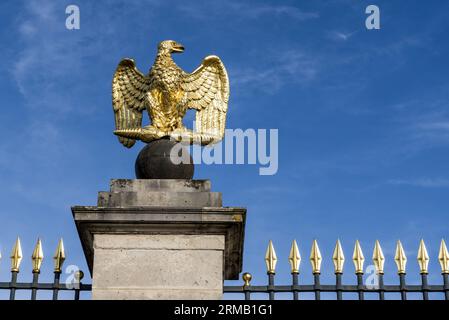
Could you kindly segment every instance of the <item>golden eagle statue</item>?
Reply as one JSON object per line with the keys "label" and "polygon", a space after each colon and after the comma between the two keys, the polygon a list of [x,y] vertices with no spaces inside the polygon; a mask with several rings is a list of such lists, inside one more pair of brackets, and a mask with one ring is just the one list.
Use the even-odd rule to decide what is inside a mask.
{"label": "golden eagle statue", "polygon": [[[207,56],[199,67],[191,73],[187,73],[177,66],[170,55],[184,51],[184,46],[170,39],[159,43],[157,56],[152,67],[147,75],[142,74],[136,67],[135,62],[131,59],[123,59],[119,64],[114,75],[112,85],[112,96],[116,130],[114,131],[123,145],[129,148],[134,145],[136,140],[147,142],[167,137],[180,141],[205,145],[217,142],[223,138],[229,97],[229,82],[227,72],[219,57],[215,56]],[[183,125],[182,120],[188,109],[196,109],[195,131],[189,130]],[[151,124],[142,128],[142,112],[146,109],[151,120]]]}

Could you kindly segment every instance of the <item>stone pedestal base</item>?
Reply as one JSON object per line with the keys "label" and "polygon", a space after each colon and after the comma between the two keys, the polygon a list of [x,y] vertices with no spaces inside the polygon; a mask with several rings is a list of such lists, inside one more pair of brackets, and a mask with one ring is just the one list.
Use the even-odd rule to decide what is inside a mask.
{"label": "stone pedestal base", "polygon": [[94,238],[95,264],[93,275],[93,299],[220,299],[222,295],[223,275],[223,256],[225,240],[223,235],[120,235],[98,234]]}
{"label": "stone pedestal base", "polygon": [[174,180],[112,180],[110,193],[99,192],[99,207],[79,206],[71,208],[92,276],[92,299],[221,299],[224,279],[237,279],[241,271],[242,261],[245,215],[247,211],[243,208],[212,207],[207,204],[221,204],[221,193],[210,193],[210,183],[206,181]]}

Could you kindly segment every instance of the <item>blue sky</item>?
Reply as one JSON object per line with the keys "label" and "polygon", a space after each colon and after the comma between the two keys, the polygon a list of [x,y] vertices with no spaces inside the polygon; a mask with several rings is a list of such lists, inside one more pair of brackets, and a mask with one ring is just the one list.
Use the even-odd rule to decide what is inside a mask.
{"label": "blue sky", "polygon": [[[45,255],[43,277],[52,271],[51,257],[60,236],[64,237],[69,263],[87,270],[69,207],[73,205],[95,205],[97,191],[107,190],[110,178],[134,178],[134,161],[142,143],[129,150],[124,149],[112,134],[113,126],[110,85],[115,67],[122,57],[133,57],[142,71],[146,72],[153,62],[158,41],[172,38],[184,44],[186,51],[174,59],[186,71],[194,70],[206,54],[219,54],[228,70],[231,86],[228,120],[228,128],[279,129],[279,172],[273,176],[259,176],[257,165],[196,166],[195,179],[211,179],[214,191],[223,192],[224,205],[248,207],[245,245],[244,270],[252,272],[256,283],[265,283],[264,254],[269,239],[273,239],[278,255],[278,280],[286,282],[289,278],[288,253],[292,239],[297,239],[302,256],[303,281],[311,281],[309,255],[312,240],[317,237],[323,256],[323,281],[333,281],[331,256],[336,239],[340,237],[347,260],[345,281],[355,281],[351,259],[355,239],[359,239],[369,265],[375,240],[380,239],[386,258],[387,281],[397,281],[393,259],[395,240],[401,239],[409,259],[410,280],[417,281],[416,253],[420,238],[424,237],[431,257],[431,281],[440,281],[437,257],[440,239],[449,235],[449,149],[449,43],[447,39],[449,2],[445,1],[205,1],[2,1],[0,5],[0,95],[2,103],[0,118],[0,179],[2,183],[0,219],[0,280],[9,279],[9,253],[17,235],[21,236],[24,252],[22,280],[30,276],[30,256],[37,237],[42,237]],[[370,4],[379,5],[381,12],[381,30],[365,30],[365,7]],[[69,31],[65,27],[65,7],[73,3],[81,9],[81,29]]]}

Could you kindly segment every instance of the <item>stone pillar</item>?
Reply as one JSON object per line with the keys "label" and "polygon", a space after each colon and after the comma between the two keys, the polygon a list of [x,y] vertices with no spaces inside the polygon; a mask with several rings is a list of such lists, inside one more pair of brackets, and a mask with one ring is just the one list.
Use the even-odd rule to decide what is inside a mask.
{"label": "stone pillar", "polygon": [[99,192],[98,206],[76,206],[71,208],[92,277],[92,299],[218,299],[222,298],[223,280],[237,279],[241,271],[246,208],[222,207],[221,193],[211,192],[209,180],[112,180],[110,192]]}

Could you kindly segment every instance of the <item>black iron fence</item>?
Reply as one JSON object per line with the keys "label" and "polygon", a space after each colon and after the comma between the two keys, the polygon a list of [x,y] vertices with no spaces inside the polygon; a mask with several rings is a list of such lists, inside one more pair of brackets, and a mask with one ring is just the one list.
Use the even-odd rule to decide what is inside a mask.
{"label": "black iron fence", "polygon": [[[423,300],[429,300],[429,293],[441,293],[440,299],[449,300],[449,254],[444,240],[441,241],[438,258],[441,268],[442,279],[441,284],[428,284],[428,266],[430,259],[424,241],[420,242],[417,258],[420,270],[421,284],[417,285],[406,284],[406,271],[407,257],[400,241],[397,242],[396,250],[394,259],[397,267],[398,280],[397,284],[384,284],[384,266],[385,260],[380,243],[376,240],[372,258],[376,273],[374,283],[368,284],[363,283],[364,265],[365,259],[359,242],[356,241],[352,258],[355,268],[356,284],[347,285],[342,283],[343,269],[345,258],[340,242],[337,241],[332,258],[334,266],[335,280],[334,284],[321,284],[320,278],[322,257],[316,240],[314,239],[310,256],[313,278],[313,284],[300,284],[300,270],[301,256],[296,241],[293,241],[289,256],[289,261],[291,269],[291,282],[287,284],[275,284],[277,257],[272,241],[270,241],[266,252],[265,260],[267,271],[267,285],[251,285],[252,276],[249,272],[242,275],[243,285],[224,286],[224,294],[241,294],[245,300],[250,300],[253,294],[265,294],[268,299],[272,300],[276,299],[277,294],[290,294],[290,298],[294,300],[304,299],[303,293],[312,293],[314,300],[321,300],[321,293],[334,293],[337,300],[343,300],[345,293],[356,293],[359,300],[364,300],[366,294],[374,294],[380,300],[386,299],[385,293],[399,293],[402,300],[407,300],[407,293],[419,293]],[[9,290],[9,300],[16,300],[16,291],[21,290],[29,290],[31,300],[37,300],[39,290],[52,291],[52,300],[58,300],[59,291],[72,292],[74,300],[79,300],[81,292],[91,291],[93,286],[81,282],[83,275],[82,271],[76,271],[71,281],[60,282],[63,264],[65,260],[65,254],[62,238],[59,242],[54,257],[54,278],[52,283],[39,283],[40,270],[43,259],[42,243],[39,239],[32,254],[32,282],[19,282],[18,277],[22,256],[20,239],[17,240],[11,253],[11,282],[0,282],[0,290]]]}
{"label": "black iron fence", "polygon": [[299,284],[299,269],[301,258],[296,241],[293,241],[289,257],[291,269],[291,283],[280,285],[275,284],[275,270],[277,262],[277,258],[272,241],[269,242],[265,258],[267,269],[268,281],[267,285],[251,285],[252,275],[245,272],[242,277],[244,282],[243,286],[224,286],[224,293],[241,293],[245,300],[250,300],[253,293],[265,293],[268,299],[274,300],[279,293],[290,293],[293,300],[301,300],[301,293],[312,293],[315,300],[321,300],[321,293],[326,292],[335,293],[336,300],[343,300],[343,293],[357,293],[359,300],[364,300],[367,293],[374,294],[380,300],[385,300],[385,293],[399,293],[402,300],[407,300],[407,293],[420,293],[423,300],[429,300],[429,293],[441,293],[441,299],[449,300],[449,254],[444,240],[441,241],[438,258],[441,268],[442,280],[440,285],[429,285],[428,280],[428,266],[430,258],[423,240],[421,240],[418,251],[417,259],[420,269],[421,285],[406,285],[406,269],[407,257],[400,241],[397,242],[396,250],[394,259],[398,270],[398,285],[384,285],[384,265],[385,259],[379,242],[376,241],[373,254],[373,261],[376,273],[375,278],[375,284],[363,284],[363,267],[365,259],[359,242],[356,241],[352,258],[354,265],[357,284],[353,285],[346,285],[342,283],[343,267],[345,259],[341,244],[337,241],[332,258],[334,266],[335,284],[321,284],[320,279],[322,257],[317,242],[313,241],[310,259],[314,279],[313,284]]}
{"label": "black iron fence", "polygon": [[19,282],[18,277],[23,256],[20,239],[18,238],[11,253],[11,282],[0,282],[0,291],[5,290],[9,291],[9,300],[16,300],[16,294],[18,290],[25,290],[30,292],[30,299],[35,301],[38,297],[38,291],[44,290],[52,292],[52,300],[58,300],[59,294],[60,291],[73,292],[73,299],[80,300],[80,291],[91,291],[91,284],[83,284],[81,281],[84,275],[82,271],[79,270],[74,273],[71,280],[64,283],[60,283],[62,270],[65,259],[64,245],[62,239],[59,242],[54,257],[54,278],[52,283],[43,283],[39,282],[39,278],[43,257],[43,253],[41,241],[38,240],[32,255],[32,282]]}

